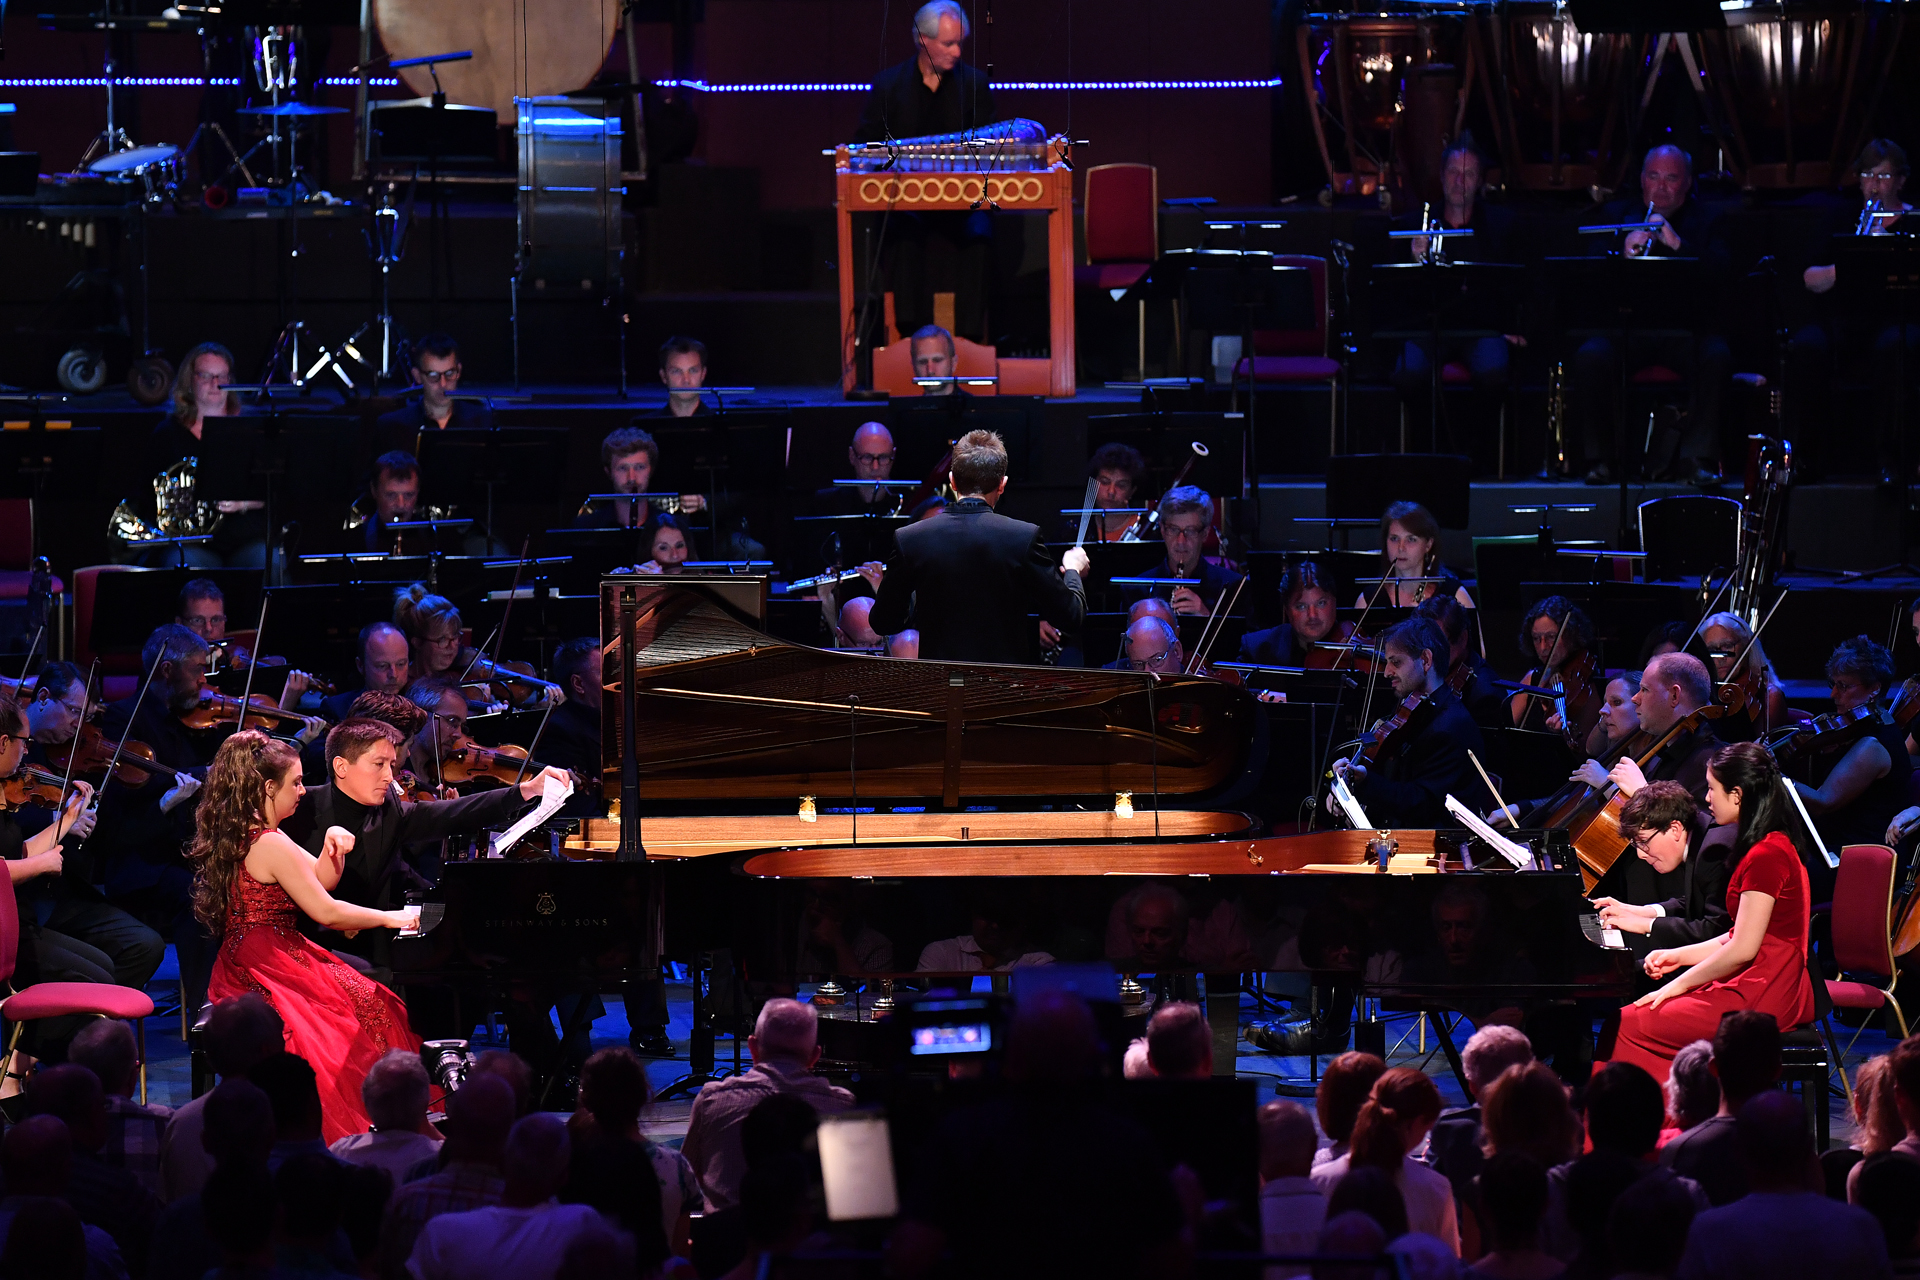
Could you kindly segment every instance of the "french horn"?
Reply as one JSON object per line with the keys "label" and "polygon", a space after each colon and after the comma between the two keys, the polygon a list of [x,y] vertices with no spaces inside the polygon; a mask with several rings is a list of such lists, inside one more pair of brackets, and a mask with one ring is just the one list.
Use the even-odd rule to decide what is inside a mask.
{"label": "french horn", "polygon": [[156,473],[153,483],[155,520],[150,524],[137,514],[129,500],[122,500],[109,516],[109,534],[129,542],[140,542],[166,538],[194,537],[212,534],[224,517],[214,507],[197,499],[197,458],[187,456]]}

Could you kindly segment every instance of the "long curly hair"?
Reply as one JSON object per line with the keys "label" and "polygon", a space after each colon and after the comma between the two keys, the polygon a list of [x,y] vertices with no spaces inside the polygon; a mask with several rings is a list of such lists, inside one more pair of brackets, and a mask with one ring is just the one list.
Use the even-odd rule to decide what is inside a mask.
{"label": "long curly hair", "polygon": [[265,822],[267,783],[281,779],[299,765],[299,756],[291,746],[260,731],[248,730],[233,734],[220,746],[207,775],[197,813],[196,833],[187,858],[196,870],[192,904],[196,918],[215,935],[225,926],[234,879],[251,847],[250,834]]}

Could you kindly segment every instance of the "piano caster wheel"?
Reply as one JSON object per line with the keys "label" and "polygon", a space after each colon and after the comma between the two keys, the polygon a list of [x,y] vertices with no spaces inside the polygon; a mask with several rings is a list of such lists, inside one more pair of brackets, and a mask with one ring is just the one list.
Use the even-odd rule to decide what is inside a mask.
{"label": "piano caster wheel", "polygon": [[814,1002],[816,1006],[839,1006],[847,1000],[848,991],[835,980],[830,978],[816,989]]}
{"label": "piano caster wheel", "polygon": [[1123,1007],[1138,1007],[1144,1003],[1146,993],[1144,987],[1136,981],[1133,975],[1123,975],[1120,986],[1120,1001]]}

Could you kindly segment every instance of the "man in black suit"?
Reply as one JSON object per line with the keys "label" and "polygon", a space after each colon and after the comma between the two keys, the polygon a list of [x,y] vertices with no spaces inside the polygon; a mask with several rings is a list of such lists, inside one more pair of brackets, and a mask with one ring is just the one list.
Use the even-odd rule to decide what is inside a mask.
{"label": "man in black suit", "polygon": [[[932,0],[917,11],[914,21],[915,56],[878,74],[853,140],[865,143],[959,132],[996,121],[986,74],[960,61],[961,46],[970,34],[970,20],[956,0]],[[926,277],[926,240],[936,237],[950,241],[959,260],[955,268],[955,329],[974,341],[984,340],[986,274],[991,246],[991,217],[987,211],[915,213],[896,210],[885,215],[886,238],[889,243],[889,275],[899,332],[911,333],[934,321],[932,293]]]}
{"label": "man in black suit", "polygon": [[1631,839],[1637,856],[1667,882],[1682,871],[1676,895],[1657,902],[1632,905],[1607,896],[1594,898],[1602,924],[1621,930],[1629,946],[1642,955],[1651,950],[1686,946],[1729,932],[1732,924],[1725,905],[1732,870],[1727,858],[1735,828],[1727,825],[1707,832],[1697,799],[1681,784],[1670,780],[1651,782],[1633,794],[1622,810],[1619,830]]}
{"label": "man in black suit", "polygon": [[1481,786],[1467,753],[1485,754],[1481,730],[1443,681],[1449,652],[1445,636],[1430,619],[1413,618],[1390,627],[1381,637],[1381,644],[1396,699],[1424,693],[1426,702],[1411,722],[1419,727],[1403,746],[1375,762],[1372,768],[1351,757],[1336,762],[1333,769],[1345,778],[1370,819],[1380,827],[1438,827],[1451,822],[1443,801],[1449,793],[1469,804],[1474,787]]}
{"label": "man in black suit", "polygon": [[1085,596],[1081,578],[1090,562],[1080,547],[1068,549],[1057,572],[1047,558],[1037,526],[1002,516],[994,511],[1007,485],[1007,452],[998,434],[976,429],[955,444],[949,479],[957,498],[940,515],[900,528],[889,564],[860,566],[878,597],[868,620],[875,631],[888,636],[912,626],[920,632],[920,656],[925,659],[1011,663],[1029,663],[1036,657],[1037,631],[1029,616],[1035,613],[1060,631],[1077,631],[1085,615]]}
{"label": "man in black suit", "polygon": [[[548,763],[572,771],[587,780],[601,776],[601,733],[602,647],[596,638],[583,637],[563,642],[554,653],[551,676],[564,692],[565,700],[553,709],[541,734],[539,755]],[[574,812],[586,793],[578,791],[562,812]]]}

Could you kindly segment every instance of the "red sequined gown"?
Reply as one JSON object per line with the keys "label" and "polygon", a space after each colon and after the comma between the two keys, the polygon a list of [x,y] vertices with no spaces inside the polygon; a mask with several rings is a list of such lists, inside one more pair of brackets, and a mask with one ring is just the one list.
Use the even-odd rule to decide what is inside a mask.
{"label": "red sequined gown", "polygon": [[368,1131],[369,1124],[360,1089],[371,1066],[391,1048],[417,1049],[421,1042],[410,1029],[403,1001],[301,934],[296,926],[302,914],[282,886],[258,882],[242,868],[236,872],[222,944],[210,979],[209,998],[217,1000],[252,992],[263,996],[283,1019],[287,1050],[306,1059],[316,1072],[323,1113],[323,1134],[329,1145],[341,1137]]}

